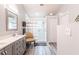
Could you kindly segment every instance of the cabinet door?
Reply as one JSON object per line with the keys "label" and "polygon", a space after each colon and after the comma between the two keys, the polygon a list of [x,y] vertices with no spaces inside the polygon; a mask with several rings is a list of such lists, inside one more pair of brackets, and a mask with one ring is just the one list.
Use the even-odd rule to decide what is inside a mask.
{"label": "cabinet door", "polygon": [[26,42],[24,37],[23,42],[23,46],[25,52],[26,49]]}
{"label": "cabinet door", "polygon": [[24,39],[25,38],[22,38],[20,39],[13,44],[13,54],[16,55],[22,55],[24,53],[26,46]]}
{"label": "cabinet door", "polygon": [[12,55],[12,45],[8,45],[5,49],[6,56],[7,55]]}
{"label": "cabinet door", "polygon": [[23,38],[22,41],[22,49],[23,53],[24,53],[26,49],[26,45],[25,38]]}
{"label": "cabinet door", "polygon": [[24,42],[24,38],[21,38],[19,43],[20,45],[19,44],[20,48],[19,46],[20,52],[20,54],[23,54],[25,50],[24,45],[25,45]]}
{"label": "cabinet door", "polygon": [[16,41],[13,45],[13,55],[18,55],[19,43],[19,41]]}
{"label": "cabinet door", "polygon": [[23,48],[22,43],[22,39],[20,39],[13,44],[13,54],[16,55],[22,55],[23,53]]}

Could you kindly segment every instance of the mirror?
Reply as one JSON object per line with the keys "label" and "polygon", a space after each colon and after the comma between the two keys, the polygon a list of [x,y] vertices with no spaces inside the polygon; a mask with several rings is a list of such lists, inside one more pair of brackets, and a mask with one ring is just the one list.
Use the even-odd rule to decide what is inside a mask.
{"label": "mirror", "polygon": [[18,26],[17,28],[18,23],[17,25],[18,18],[16,14],[8,10],[6,10],[7,15],[6,13],[7,18],[6,16],[7,20],[7,30],[17,30]]}

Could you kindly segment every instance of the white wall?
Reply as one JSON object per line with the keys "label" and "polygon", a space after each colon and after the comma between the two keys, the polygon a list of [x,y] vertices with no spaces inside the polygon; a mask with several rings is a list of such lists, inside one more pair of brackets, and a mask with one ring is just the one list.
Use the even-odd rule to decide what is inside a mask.
{"label": "white wall", "polygon": [[[69,15],[69,19],[70,23],[68,24],[63,24],[65,25],[62,24],[57,27],[57,54],[65,54],[69,55],[70,53],[70,55],[73,54],[79,54],[79,45],[78,47],[79,43],[79,33],[78,35],[79,31],[79,23],[77,23],[75,22],[75,18],[76,18],[78,14],[79,16],[79,5],[75,4],[72,4],[68,5],[63,5],[59,11],[59,13],[64,14],[62,13],[69,12],[68,15]],[[60,17],[60,16],[59,15],[59,17]],[[61,19],[60,20],[61,22]],[[65,18],[65,20],[66,20],[66,19]],[[64,22],[65,22],[65,21],[64,20]]]}
{"label": "white wall", "polygon": [[70,21],[71,23],[75,21],[74,20],[77,16],[78,14],[79,16],[79,4],[65,4],[64,6],[63,4],[59,11],[59,13],[62,13],[69,12]]}
{"label": "white wall", "polygon": [[[6,15],[5,8],[3,4],[0,4],[0,37],[3,36],[12,34],[16,31],[6,31]],[[17,9],[19,13],[17,14],[18,16],[18,30],[17,31],[20,35],[22,32],[21,26],[23,25],[21,25],[23,20],[25,20],[25,18],[23,12],[22,11],[24,10],[20,10],[23,8],[19,5],[17,5]]]}
{"label": "white wall", "polygon": [[23,6],[19,4],[17,6],[19,14],[18,15],[18,33],[21,34],[22,34],[22,21],[26,21],[25,18],[26,12]]}
{"label": "white wall", "polygon": [[47,16],[47,38],[48,42],[57,42],[57,25],[58,21],[57,16]]}

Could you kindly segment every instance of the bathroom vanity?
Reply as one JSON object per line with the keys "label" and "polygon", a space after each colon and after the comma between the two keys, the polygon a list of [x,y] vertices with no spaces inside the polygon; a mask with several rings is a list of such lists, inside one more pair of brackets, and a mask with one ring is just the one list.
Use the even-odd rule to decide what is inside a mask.
{"label": "bathroom vanity", "polygon": [[1,40],[0,41],[0,55],[23,55],[24,51],[25,53],[26,47],[25,36],[23,35],[16,35],[18,36],[14,36]]}

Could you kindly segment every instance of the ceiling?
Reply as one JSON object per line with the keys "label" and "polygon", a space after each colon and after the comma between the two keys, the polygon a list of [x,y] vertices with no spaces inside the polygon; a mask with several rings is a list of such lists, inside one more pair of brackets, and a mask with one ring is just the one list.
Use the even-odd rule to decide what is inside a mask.
{"label": "ceiling", "polygon": [[59,9],[61,5],[57,4],[45,4],[42,6],[39,5],[41,4],[24,4],[24,7],[27,13],[30,17],[43,17],[49,14],[50,13],[55,13],[53,14],[57,13],[57,12]]}

